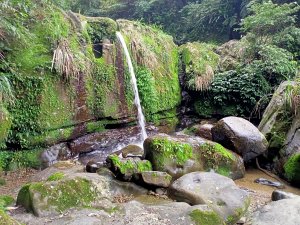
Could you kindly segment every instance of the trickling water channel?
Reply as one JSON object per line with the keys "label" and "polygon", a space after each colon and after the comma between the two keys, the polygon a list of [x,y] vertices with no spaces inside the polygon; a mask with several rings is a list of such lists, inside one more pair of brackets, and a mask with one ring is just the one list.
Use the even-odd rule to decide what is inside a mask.
{"label": "trickling water channel", "polygon": [[141,131],[141,139],[140,141],[142,144],[147,137],[147,135],[145,125],[145,119],[144,115],[142,111],[139,94],[138,91],[137,82],[133,66],[131,58],[127,47],[124,39],[121,33],[117,31],[116,35],[121,44],[125,54],[131,78],[131,83],[134,91],[134,95],[135,97],[134,102],[137,108],[138,112],[137,118],[138,120],[138,126],[140,127]]}

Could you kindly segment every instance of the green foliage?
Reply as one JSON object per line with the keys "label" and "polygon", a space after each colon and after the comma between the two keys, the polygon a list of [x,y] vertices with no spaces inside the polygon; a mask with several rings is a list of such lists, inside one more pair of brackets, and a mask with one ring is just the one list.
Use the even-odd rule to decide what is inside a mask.
{"label": "green foliage", "polygon": [[[215,111],[217,108],[219,112],[222,115],[226,114],[227,109],[233,114],[230,115],[243,116],[249,116],[256,104],[258,100],[269,94],[271,90],[270,86],[260,72],[256,70],[251,67],[247,67],[239,71],[229,71],[222,73],[216,75],[215,79],[212,84],[210,89],[207,94],[199,98],[198,103],[200,106],[197,107],[199,111],[207,106],[211,106],[211,111],[205,110],[208,112]],[[233,111],[229,106],[234,106]],[[204,102],[204,105],[201,103]]]}
{"label": "green foliage", "polygon": [[51,175],[47,178],[47,181],[57,181],[63,179],[65,175],[63,172],[57,172]]}
{"label": "green foliage", "polygon": [[202,211],[198,209],[194,209],[189,215],[193,221],[194,221],[196,225],[223,225],[225,224],[218,214],[216,212],[212,211]]}
{"label": "green foliage", "polygon": [[147,119],[151,119],[151,115],[157,112],[158,104],[159,101],[155,87],[155,80],[150,70],[146,68],[140,67],[139,66],[136,72],[137,80],[137,84],[142,105],[144,110],[142,111],[146,112],[146,117]]}
{"label": "green foliage", "polygon": [[219,56],[213,51],[215,46],[210,44],[193,42],[194,43],[187,43],[181,46],[180,45],[180,50],[185,76],[185,84],[189,90],[203,91],[208,89],[214,77],[214,71],[216,70],[219,60]]}
{"label": "green foliage", "polygon": [[2,170],[6,171],[11,170],[16,170],[20,168],[34,168],[36,169],[40,167],[41,163],[39,158],[40,150],[36,149],[38,150],[24,151],[19,151],[15,152],[11,151],[0,151],[0,171]]}

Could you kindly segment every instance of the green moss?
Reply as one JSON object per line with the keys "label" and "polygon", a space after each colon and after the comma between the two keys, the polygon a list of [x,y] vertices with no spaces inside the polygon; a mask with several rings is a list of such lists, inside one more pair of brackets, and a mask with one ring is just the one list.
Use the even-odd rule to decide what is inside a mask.
{"label": "green moss", "polygon": [[165,167],[165,163],[170,161],[171,160],[175,162],[179,165],[184,165],[187,160],[193,158],[193,148],[190,144],[177,142],[166,138],[155,138],[152,143],[152,145],[151,149],[157,153],[153,155],[155,156],[151,161],[155,163],[156,167],[155,170],[160,170]]}
{"label": "green moss", "polygon": [[[0,177],[0,187],[5,185],[6,184],[6,180],[4,178]],[[0,165],[0,173],[3,169]]]}
{"label": "green moss", "polygon": [[47,181],[57,181],[63,179],[65,175],[63,172],[57,172],[51,175],[47,178]]}
{"label": "green moss", "polygon": [[89,25],[87,29],[89,36],[90,36],[93,43],[101,43],[104,39],[115,40],[116,36],[117,27],[117,23],[113,20],[109,18],[99,17],[96,17],[92,18],[87,18],[88,22],[88,26]]}
{"label": "green moss", "polygon": [[127,160],[122,161],[118,156],[113,154],[114,155],[110,155],[109,158],[113,163],[113,165],[119,169],[121,173],[125,175],[129,174],[140,173],[146,171],[150,171],[152,170],[152,166],[150,162],[146,160],[140,161],[137,162],[129,159]]}
{"label": "green moss", "polygon": [[284,167],[285,177],[291,182],[298,184],[300,184],[300,153],[295,153],[297,154],[292,155],[287,161],[284,165]]}
{"label": "green moss", "polygon": [[42,182],[29,184],[23,187],[18,195],[17,203],[22,205],[28,210],[32,209],[32,203],[33,193],[39,193],[41,198],[44,203],[43,207],[45,210],[50,209],[54,209],[58,212],[62,212],[70,208],[74,207],[78,207],[91,206],[91,203],[95,200],[96,196],[95,190],[93,189],[91,184],[88,180],[80,178],[76,178],[71,180],[64,180],[59,182],[54,186],[48,183],[44,183]]}
{"label": "green moss", "polygon": [[189,214],[189,215],[193,221],[194,221],[196,225],[223,225],[225,224],[219,216],[218,214],[212,211],[203,211],[196,209]]}
{"label": "green moss", "polygon": [[105,130],[105,122],[101,121],[96,121],[94,122],[90,122],[86,124],[86,128],[88,133],[99,132],[101,132]]}
{"label": "green moss", "polygon": [[42,97],[41,101],[39,119],[39,126],[46,130],[52,130],[67,126],[73,125],[74,123],[72,120],[74,112],[73,111],[73,107],[70,103],[72,99],[71,98],[72,94],[69,86],[61,83],[59,79],[55,79],[52,75],[48,75],[44,80],[44,88],[42,93]]}
{"label": "green moss", "polygon": [[3,105],[0,105],[0,150],[2,146],[2,142],[4,146],[4,141],[5,141],[8,135],[8,133],[11,127],[12,123],[11,119],[9,115],[9,112],[5,109]]}
{"label": "green moss", "polygon": [[226,222],[227,225],[232,225],[236,224],[236,223],[246,212],[250,204],[250,197],[246,197],[248,198],[243,201],[245,202],[243,207],[235,209],[235,210],[234,214],[227,217]]}
{"label": "green moss", "polygon": [[203,160],[205,169],[209,170],[213,169],[214,170],[218,173],[225,176],[229,176],[231,171],[230,165],[235,162],[236,158],[236,156],[228,150],[226,149],[221,145],[217,143],[209,143],[211,142],[203,144],[199,147],[200,149],[200,154]]}

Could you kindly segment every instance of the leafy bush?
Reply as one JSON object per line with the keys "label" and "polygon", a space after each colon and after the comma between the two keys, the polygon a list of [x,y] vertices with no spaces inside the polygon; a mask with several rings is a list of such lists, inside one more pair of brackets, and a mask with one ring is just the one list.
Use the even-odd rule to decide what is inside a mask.
{"label": "leafy bush", "polygon": [[30,151],[19,151],[15,152],[11,151],[0,151],[0,171],[2,170],[6,171],[11,170],[16,170],[20,168],[36,168],[36,169],[40,167],[41,163],[39,158],[40,150],[32,150]]}
{"label": "leafy bush", "polygon": [[[208,112],[212,111],[217,114],[225,115],[248,116],[250,115],[256,104],[259,100],[270,93],[271,87],[262,75],[262,74],[254,70],[254,72],[251,67],[248,67],[239,71],[237,70],[233,70],[218,74],[216,76],[208,92],[203,96],[198,98],[196,106],[197,111],[201,114],[201,105],[205,106],[205,111]],[[208,107],[212,107],[211,111]]]}

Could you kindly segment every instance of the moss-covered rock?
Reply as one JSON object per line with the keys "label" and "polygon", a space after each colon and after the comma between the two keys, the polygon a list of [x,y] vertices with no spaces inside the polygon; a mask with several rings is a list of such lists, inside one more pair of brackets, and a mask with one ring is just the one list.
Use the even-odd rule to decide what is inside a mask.
{"label": "moss-covered rock", "polygon": [[215,46],[209,44],[203,43],[194,42],[192,43],[188,43],[180,46],[180,51],[182,59],[183,66],[183,70],[185,75],[184,80],[184,84],[189,90],[193,90],[202,91],[207,90],[213,80],[214,76],[214,72],[216,69],[219,61],[219,57],[214,51]]}
{"label": "moss-covered rock", "polygon": [[152,166],[150,161],[146,160],[142,160],[138,157],[128,158],[123,159],[118,157],[118,156],[114,154],[109,156],[108,156],[106,161],[109,163],[109,167],[117,176],[117,177],[121,178],[125,180],[131,180],[135,174],[136,175],[137,175],[145,171],[150,171],[152,170]]}
{"label": "moss-covered rock", "polygon": [[173,178],[177,178],[187,173],[195,171],[208,171],[213,170],[223,175],[236,179],[243,177],[245,172],[243,161],[238,155],[226,149],[219,144],[203,139],[195,137],[184,137],[186,136],[173,137],[163,134],[159,134],[147,139],[144,143],[144,148],[146,152],[146,157],[152,164],[154,170],[168,172]]}
{"label": "moss-covered rock", "polygon": [[288,180],[289,181],[295,184],[300,185],[300,153],[298,153],[293,155],[287,160],[288,161],[284,164],[284,168],[285,176]]}

